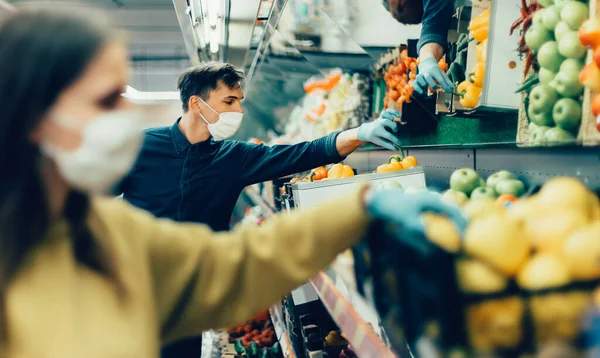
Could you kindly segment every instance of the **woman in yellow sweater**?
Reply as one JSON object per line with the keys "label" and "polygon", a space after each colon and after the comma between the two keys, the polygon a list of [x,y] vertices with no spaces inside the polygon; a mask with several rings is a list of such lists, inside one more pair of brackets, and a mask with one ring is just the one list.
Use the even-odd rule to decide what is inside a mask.
{"label": "woman in yellow sweater", "polygon": [[157,357],[160,344],[212,328],[227,326],[247,319],[314,275],[364,234],[370,216],[397,224],[406,230],[419,229],[419,214],[425,210],[441,211],[452,217],[460,227],[465,223],[455,209],[441,204],[436,196],[404,197],[401,191],[366,196],[366,187],[317,209],[275,218],[261,228],[238,228],[230,233],[215,234],[202,225],[184,225],[156,219],[117,200],[92,197],[106,190],[128,171],[136,158],[141,136],[139,119],[121,96],[128,80],[126,49],[106,26],[64,14],[27,10],[10,15],[0,26],[0,163],[2,183],[0,187],[0,357],[57,358]]}

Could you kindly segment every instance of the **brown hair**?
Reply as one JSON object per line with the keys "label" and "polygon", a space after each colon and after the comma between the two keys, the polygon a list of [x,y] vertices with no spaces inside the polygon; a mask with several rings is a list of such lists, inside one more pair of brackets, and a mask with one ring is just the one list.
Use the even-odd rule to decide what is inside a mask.
{"label": "brown hair", "polygon": [[225,63],[209,62],[191,68],[185,71],[178,79],[177,86],[180,92],[180,98],[182,102],[182,107],[184,112],[188,112],[188,107],[189,99],[193,96],[198,96],[206,101],[211,91],[216,89],[220,81],[230,88],[233,88],[241,82],[244,78],[243,72],[231,64]]}
{"label": "brown hair", "polygon": [[[2,71],[0,78],[0,165],[2,171],[0,190],[0,331],[2,338],[7,339],[5,296],[9,285],[29,253],[43,241],[51,224],[47,195],[39,169],[40,157],[39,147],[31,142],[30,134],[65,89],[78,79],[88,65],[109,40],[112,32],[105,26],[74,14],[55,10],[46,10],[27,8],[18,11],[4,18],[0,23],[0,67]],[[72,192],[67,200],[64,215],[69,222],[75,257],[83,264],[100,273],[116,278],[116,268],[109,255],[94,238],[87,226],[87,221],[90,205],[88,197],[84,193]]]}

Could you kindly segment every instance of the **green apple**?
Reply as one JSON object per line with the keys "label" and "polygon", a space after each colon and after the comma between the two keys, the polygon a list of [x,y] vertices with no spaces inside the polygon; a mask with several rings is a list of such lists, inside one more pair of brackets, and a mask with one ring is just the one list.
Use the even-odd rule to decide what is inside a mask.
{"label": "green apple", "polygon": [[478,187],[485,187],[486,185],[486,181],[482,178],[480,176],[479,180],[479,184]]}
{"label": "green apple", "polygon": [[539,84],[532,89],[529,95],[529,106],[538,111],[547,111],[555,104],[558,99],[558,95],[555,89],[548,85]]}
{"label": "green apple", "polygon": [[387,180],[380,182],[377,188],[381,190],[394,189],[399,189],[403,188],[402,185],[396,180],[391,179]]}
{"label": "green apple", "polygon": [[495,190],[497,183],[502,180],[509,179],[513,179],[513,175],[509,172],[505,170],[494,173],[487,178],[487,186]]}
{"label": "green apple", "polygon": [[563,56],[567,58],[572,58],[579,59],[583,58],[586,54],[586,49],[581,43],[577,31],[569,31],[564,34],[558,42],[558,47],[559,53]]}
{"label": "green apple", "polygon": [[500,195],[508,194],[513,196],[518,197],[522,196],[525,192],[525,185],[520,181],[516,179],[506,179],[499,181],[496,185],[496,192]]}
{"label": "green apple", "polygon": [[466,194],[460,191],[452,190],[454,189],[449,189],[442,194],[442,200],[461,206],[468,202],[468,198]]}
{"label": "green apple", "polygon": [[[546,10],[545,8],[542,8],[540,9],[534,13],[532,20],[532,26],[544,26],[543,23],[543,16]],[[554,29],[550,30],[553,31],[554,31]]]}
{"label": "green apple", "polygon": [[557,7],[553,6],[546,8],[543,14],[542,21],[542,23],[547,30],[550,31],[554,31],[557,25],[561,20],[561,12]]}
{"label": "green apple", "polygon": [[538,129],[539,128],[541,127],[536,124],[532,122],[530,122],[528,126],[529,127],[529,131],[531,132]]}
{"label": "green apple", "polygon": [[581,2],[575,1],[569,1],[564,4],[562,8],[560,13],[562,21],[566,23],[573,30],[578,30],[581,26],[585,20],[589,19],[589,10],[587,5]]}
{"label": "green apple", "polygon": [[554,121],[557,126],[565,130],[572,131],[577,129],[581,121],[582,115],[582,109],[581,104],[577,101],[571,98],[562,98],[556,102],[553,108],[552,115]]}
{"label": "green apple", "polygon": [[474,190],[471,194],[470,198],[472,199],[470,200],[483,199],[495,199],[497,196],[497,194],[493,188],[483,186],[485,187],[479,187]]}
{"label": "green apple", "polygon": [[548,109],[537,110],[530,105],[526,111],[530,121],[535,124],[539,126],[549,126],[553,124],[552,111]]}
{"label": "green apple", "polygon": [[537,57],[539,65],[553,72],[558,72],[561,64],[565,59],[558,51],[558,44],[554,41],[548,41],[542,45],[538,52]]}
{"label": "green apple", "polygon": [[555,6],[560,10],[562,10],[564,8],[565,4],[569,2],[575,1],[577,0],[555,0],[554,3]]}
{"label": "green apple", "polygon": [[558,94],[564,97],[576,97],[580,96],[583,92],[584,88],[579,79],[579,73],[572,70],[565,71],[561,71],[557,74],[555,78],[549,85],[554,88]]}
{"label": "green apple", "polygon": [[566,72],[570,72],[568,71],[580,73],[584,66],[584,62],[579,59],[571,58],[567,58],[561,63],[559,71]]}
{"label": "green apple", "polygon": [[565,33],[572,31],[573,31],[566,23],[561,21],[556,26],[554,30],[554,36],[556,40],[556,41],[560,41]]}
{"label": "green apple", "polygon": [[549,85],[551,81],[555,78],[556,75],[557,74],[545,68],[541,67],[539,70],[538,75],[540,84],[545,85]]}
{"label": "green apple", "polygon": [[544,135],[547,130],[551,128],[550,127],[544,126],[538,126],[535,130],[530,133],[529,142],[530,144],[537,145],[544,145],[545,141]]}
{"label": "green apple", "polygon": [[552,34],[543,26],[537,25],[533,25],[525,32],[525,41],[527,45],[532,51],[537,52],[541,47],[545,43],[549,41],[553,40]]}
{"label": "green apple", "polygon": [[572,133],[561,128],[557,127],[553,127],[548,129],[544,134],[544,144],[553,146],[569,144],[573,142],[576,138]]}
{"label": "green apple", "polygon": [[462,168],[454,171],[450,178],[450,188],[456,191],[462,192],[468,196],[470,195],[472,191],[480,185],[480,178],[478,174],[473,169],[467,168]]}

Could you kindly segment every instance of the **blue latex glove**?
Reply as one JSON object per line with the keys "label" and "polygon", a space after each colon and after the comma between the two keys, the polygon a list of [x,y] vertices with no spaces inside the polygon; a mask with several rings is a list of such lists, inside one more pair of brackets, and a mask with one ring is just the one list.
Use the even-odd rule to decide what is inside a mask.
{"label": "blue latex glove", "polygon": [[410,194],[405,194],[403,189],[395,189],[391,190],[384,190],[372,192],[367,199],[367,211],[375,218],[398,226],[402,229],[402,233],[408,237],[419,236],[424,236],[425,230],[425,224],[421,214],[427,212],[431,212],[443,215],[449,218],[457,228],[460,233],[463,234],[468,222],[458,207],[454,206],[443,201],[440,194],[432,192],[426,192]]}
{"label": "blue latex glove", "polygon": [[[388,109],[382,113],[378,119],[368,123],[362,124],[359,128],[357,136],[360,141],[372,143],[393,151],[397,150],[401,145],[401,141],[394,135],[398,130],[398,123],[394,122],[394,118],[400,118],[400,114],[396,110]],[[387,129],[391,130],[393,133],[389,132]]]}
{"label": "blue latex glove", "polygon": [[418,67],[418,74],[413,84],[414,90],[420,94],[426,93],[428,87],[431,87],[434,91],[441,87],[446,92],[452,92],[454,88],[454,85],[447,75],[441,69],[435,59],[430,57],[422,60]]}

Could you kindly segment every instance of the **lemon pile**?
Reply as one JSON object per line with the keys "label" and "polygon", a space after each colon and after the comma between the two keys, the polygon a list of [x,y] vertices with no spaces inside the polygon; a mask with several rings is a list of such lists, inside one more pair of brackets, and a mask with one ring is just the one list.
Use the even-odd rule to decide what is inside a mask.
{"label": "lemon pile", "polygon": [[462,239],[447,219],[432,214],[425,218],[427,238],[447,251],[458,254],[455,263],[458,287],[465,295],[486,295],[504,293],[512,282],[520,292],[495,296],[467,306],[465,314],[468,335],[472,348],[480,352],[516,348],[521,344],[524,337],[523,322],[525,315],[529,315],[533,324],[535,342],[539,347],[554,342],[572,342],[580,335],[582,318],[592,301],[592,292],[586,285],[571,285],[575,283],[593,283],[600,280],[600,203],[597,196],[578,180],[568,177],[558,177],[548,181],[537,194],[520,200],[507,208],[487,199],[469,201],[463,208],[465,214],[471,221]]}

